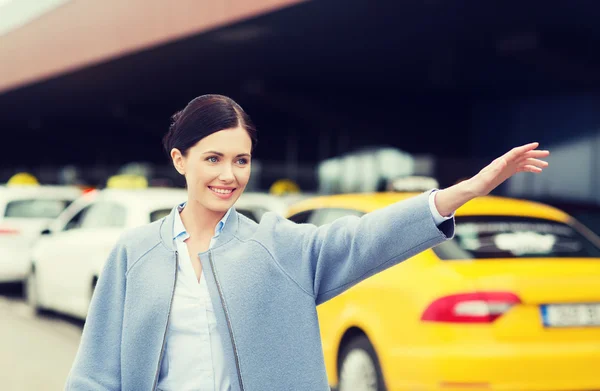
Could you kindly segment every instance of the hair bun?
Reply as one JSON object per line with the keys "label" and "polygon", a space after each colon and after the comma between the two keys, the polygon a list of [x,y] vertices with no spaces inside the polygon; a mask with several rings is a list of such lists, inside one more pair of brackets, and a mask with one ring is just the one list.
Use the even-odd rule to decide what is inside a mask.
{"label": "hair bun", "polygon": [[171,123],[169,128],[170,132],[176,125],[178,121],[181,117],[183,113],[183,110],[181,110],[172,115],[171,119]]}

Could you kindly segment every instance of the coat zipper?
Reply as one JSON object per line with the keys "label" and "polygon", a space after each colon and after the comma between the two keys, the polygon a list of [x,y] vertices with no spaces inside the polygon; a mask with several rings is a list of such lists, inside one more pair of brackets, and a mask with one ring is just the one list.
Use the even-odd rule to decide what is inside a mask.
{"label": "coat zipper", "polygon": [[234,353],[235,363],[239,382],[241,391],[245,390],[244,389],[240,369],[238,354],[236,345],[235,341],[233,337],[232,328],[227,308],[225,304],[221,288],[221,286],[217,277],[216,272],[213,261],[212,252],[209,251],[209,259],[212,271],[217,287],[222,307],[224,311],[230,337]]}
{"label": "coat zipper", "polygon": [[159,361],[154,381],[153,390],[157,390],[157,384],[161,366],[164,354],[164,350],[166,339],[166,337],[170,321],[170,316],[174,295],[177,278],[178,270],[178,253],[179,252],[175,251],[175,276],[168,313],[167,322],[163,336],[163,340],[159,357]]}

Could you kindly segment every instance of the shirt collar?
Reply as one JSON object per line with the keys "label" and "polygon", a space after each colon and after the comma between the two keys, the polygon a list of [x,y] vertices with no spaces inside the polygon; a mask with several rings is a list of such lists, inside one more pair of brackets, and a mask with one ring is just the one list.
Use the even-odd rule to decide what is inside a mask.
{"label": "shirt collar", "polygon": [[[181,240],[185,240],[189,238],[189,235],[183,223],[180,215],[181,211],[185,208],[186,202],[185,202],[177,206],[177,213],[175,215],[173,231],[173,239],[181,238]],[[219,236],[222,231],[225,224],[231,212],[231,207],[219,222],[215,228],[215,232],[214,237]]]}

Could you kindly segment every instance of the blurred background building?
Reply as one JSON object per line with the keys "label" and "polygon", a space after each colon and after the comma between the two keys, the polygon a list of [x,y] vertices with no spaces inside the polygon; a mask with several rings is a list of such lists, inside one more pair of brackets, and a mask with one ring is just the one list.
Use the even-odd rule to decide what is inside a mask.
{"label": "blurred background building", "polygon": [[[252,188],[262,190],[283,176],[298,182],[303,190],[333,191],[333,185],[319,182],[322,162],[342,159],[351,166],[342,172],[356,173],[353,165],[369,170],[376,163],[342,156],[379,147],[414,157],[416,173],[434,176],[443,187],[475,173],[491,158],[520,143],[536,140],[554,152],[546,176],[522,175],[497,191],[516,196],[565,198],[589,202],[600,202],[600,131],[600,56],[594,44],[600,39],[599,4],[593,1],[441,1],[237,0],[217,2],[146,0],[1,0],[0,13],[0,183],[19,171],[33,172],[43,183],[82,182],[97,186],[132,162],[145,165],[157,182],[181,185],[161,148],[161,138],[168,128],[170,116],[194,97],[208,92],[230,95],[251,114],[260,131]],[[382,185],[375,173],[368,181],[352,187],[352,177],[339,190],[367,190]]]}

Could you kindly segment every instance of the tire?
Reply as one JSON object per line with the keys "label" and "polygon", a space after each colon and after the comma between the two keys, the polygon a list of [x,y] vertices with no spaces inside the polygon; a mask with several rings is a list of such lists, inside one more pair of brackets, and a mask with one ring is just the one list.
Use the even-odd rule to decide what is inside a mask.
{"label": "tire", "polygon": [[32,270],[27,276],[25,293],[26,291],[26,297],[27,303],[34,313],[36,315],[43,314],[44,310],[39,303],[39,294],[37,286],[37,280],[35,272]]}
{"label": "tire", "polygon": [[378,358],[376,352],[366,336],[361,335],[352,339],[341,348],[338,369],[338,391],[386,391],[385,385]]}

